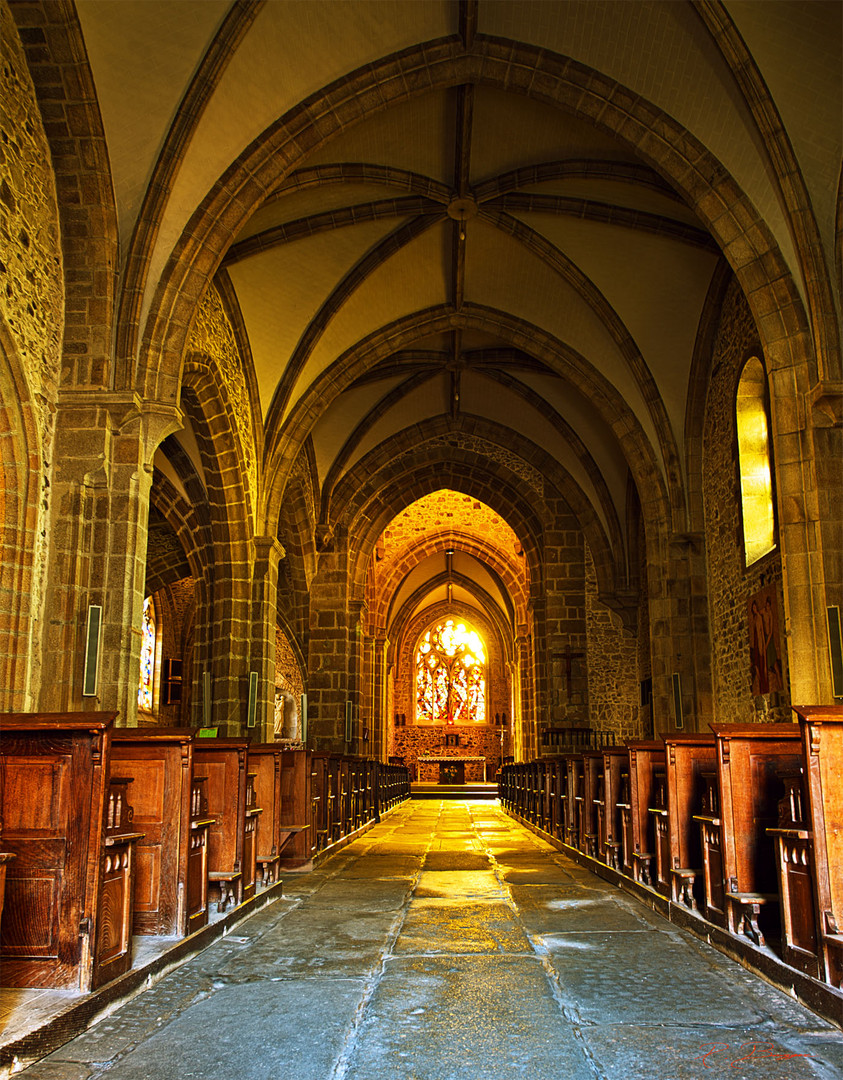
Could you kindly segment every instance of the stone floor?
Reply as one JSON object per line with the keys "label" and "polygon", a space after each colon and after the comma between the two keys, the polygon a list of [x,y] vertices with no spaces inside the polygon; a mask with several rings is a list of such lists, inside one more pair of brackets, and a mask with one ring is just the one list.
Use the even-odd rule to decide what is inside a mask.
{"label": "stone floor", "polygon": [[27,1080],[206,1080],[210,1077],[263,1080],[690,1080],[715,1077],[791,1080],[843,1077],[842,1033],[710,948],[580,867],[504,815],[494,802],[411,801],[310,874],[287,878],[284,896],[100,1023],[21,1074]]}

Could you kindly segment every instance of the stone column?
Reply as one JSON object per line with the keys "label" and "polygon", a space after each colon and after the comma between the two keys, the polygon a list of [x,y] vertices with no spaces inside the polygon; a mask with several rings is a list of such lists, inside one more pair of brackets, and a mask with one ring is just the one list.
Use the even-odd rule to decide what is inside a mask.
{"label": "stone column", "polygon": [[251,731],[255,741],[271,741],[274,736],[274,701],[278,574],[280,562],[286,555],[284,547],[274,536],[253,537],[252,545],[254,554],[252,581],[252,631],[250,647],[250,670],[258,673],[258,703],[255,728]]}
{"label": "stone column", "polygon": [[674,675],[678,675],[684,730],[705,731],[713,713],[711,654],[708,620],[704,538],[702,534],[674,533],[664,541],[660,555],[653,557],[653,546],[659,551],[660,545],[648,546],[650,640],[653,686],[653,712],[655,732],[674,727],[678,721],[674,693]]}
{"label": "stone column", "polygon": [[[39,708],[46,711],[118,710],[118,726],[134,726],[137,722],[137,698],[149,504],[153,454],[162,440],[182,427],[182,415],[175,406],[142,402],[136,395],[95,391],[62,391],[56,421],[55,462],[50,520],[49,574],[45,595],[45,629]],[[90,604],[103,607],[96,696],[82,697],[86,624]]]}
{"label": "stone column", "polygon": [[518,761],[530,760],[532,749],[535,743],[534,733],[536,725],[535,720],[535,703],[533,691],[533,660],[532,639],[526,626],[521,628],[516,640],[516,660],[518,675],[518,695],[516,699],[518,714],[514,722],[513,737],[513,755]]}
{"label": "stone column", "polygon": [[309,746],[317,751],[345,752],[345,704],[349,694],[349,633],[347,547],[344,536],[321,536],[317,570],[310,587],[310,635],[308,653],[308,682]]}
{"label": "stone column", "polygon": [[555,722],[570,721],[584,726],[600,718],[590,718],[586,654],[587,643],[585,589],[585,560],[584,537],[573,514],[563,500],[557,500],[554,510],[553,528],[545,534],[545,599],[543,615],[546,632],[546,647],[541,665],[546,687],[541,717],[550,727]]}
{"label": "stone column", "polygon": [[[776,409],[776,478],[779,509],[779,535],[782,552],[785,610],[783,647],[787,649],[791,699],[796,704],[834,704],[826,608],[835,606],[843,610],[843,532],[840,525],[843,496],[843,383],[827,381],[816,384],[808,396],[806,417],[792,416]],[[784,378],[784,373],[775,372],[770,381]]]}
{"label": "stone column", "polygon": [[371,723],[372,733],[371,754],[377,760],[386,762],[388,755],[388,743],[390,718],[388,714],[388,669],[387,654],[390,640],[382,633],[377,633],[372,642],[373,659],[372,692],[373,705]]}

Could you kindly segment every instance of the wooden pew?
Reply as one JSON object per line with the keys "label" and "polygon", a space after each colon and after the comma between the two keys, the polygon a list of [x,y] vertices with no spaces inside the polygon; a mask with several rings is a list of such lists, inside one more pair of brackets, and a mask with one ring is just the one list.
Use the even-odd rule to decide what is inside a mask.
{"label": "wooden pew", "polygon": [[196,772],[207,777],[208,817],[213,819],[209,834],[209,881],[217,896],[217,911],[225,911],[230,903],[239,904],[253,894],[256,874],[254,840],[254,831],[248,850],[246,845],[247,803],[247,766],[248,739],[226,738],[208,739],[198,738],[195,743],[194,758]]}
{"label": "wooden pew", "polygon": [[629,756],[626,747],[611,746],[602,748],[603,768],[602,797],[597,800],[599,836],[599,857],[608,865],[619,871],[621,864],[622,832],[622,818],[621,801],[628,801],[629,775]]}
{"label": "wooden pew", "polygon": [[282,869],[305,869],[310,863],[312,858],[310,834],[311,830],[311,751],[303,749],[283,749],[282,754],[281,793],[281,829],[291,834],[280,856],[279,865]]}
{"label": "wooden pew", "polygon": [[778,823],[766,831],[774,838],[776,849],[782,936],[782,956],[786,963],[816,978],[822,977],[819,944],[819,930],[822,924],[818,919],[819,909],[814,881],[816,876],[813,834],[808,819],[804,769],[782,770],[777,774],[784,785],[784,794],[779,803]]}
{"label": "wooden pew", "polygon": [[334,795],[331,789],[331,755],[326,752],[313,752],[311,759],[311,792],[313,849],[314,853],[322,850],[333,841],[333,828],[332,815]]}
{"label": "wooden pew", "polygon": [[549,760],[546,764],[546,780],[548,804],[546,809],[548,832],[559,840],[564,839],[564,825],[565,793],[567,776],[566,771],[566,764],[563,758],[559,757]]}
{"label": "wooden pew", "polygon": [[259,822],[263,813],[263,808],[257,803],[256,772],[246,770],[246,795],[244,837],[243,872],[242,883],[242,900],[246,901],[253,897],[256,890],[258,877],[257,860],[257,833]]}
{"label": "wooden pew", "polygon": [[134,728],[114,730],[111,756],[114,766],[133,776],[132,797],[135,827],[145,834],[137,844],[134,901],[134,933],[139,934],[184,936],[206,925],[208,914],[208,837],[211,820],[203,811],[203,782],[194,775],[194,731],[184,728]]}
{"label": "wooden pew", "polygon": [[6,714],[0,728],[0,819],[3,823],[3,847],[16,858],[8,864],[0,953],[4,986],[79,989],[86,993],[130,969],[132,956],[132,909],[135,831],[127,795],[131,779],[111,774],[110,757],[114,713],[79,714]]}
{"label": "wooden pew", "polygon": [[[656,837],[654,816],[649,811],[649,806],[655,806],[657,783],[666,791],[664,742],[655,740],[629,740],[627,744],[629,756],[629,805],[622,808],[623,824],[623,866],[633,879],[649,886],[653,885],[653,861],[656,856]],[[666,810],[666,794],[663,802]]]}
{"label": "wooden pew", "polygon": [[324,808],[325,820],[324,826],[326,841],[328,845],[335,843],[342,837],[342,824],[339,812],[342,801],[342,779],[343,759],[341,755],[332,754],[326,757],[326,803]]}
{"label": "wooden pew", "polygon": [[365,762],[358,758],[350,758],[349,766],[352,794],[352,806],[350,820],[350,829],[347,835],[358,830],[364,824],[366,817],[366,811],[365,800],[366,796],[365,785]]}
{"label": "wooden pew", "polygon": [[784,791],[776,770],[799,770],[801,754],[801,734],[797,724],[718,724],[710,724],[716,738],[717,766],[722,824],[722,852],[727,924],[732,933],[745,935],[758,945],[766,944],[760,922],[764,906],[778,902],[774,845],[766,830],[776,825],[779,799]]}
{"label": "wooden pew", "polygon": [[840,987],[843,979],[843,860],[843,715],[842,706],[795,706],[794,710],[799,717],[802,740],[810,830],[812,835],[815,895],[822,977],[833,986]]}
{"label": "wooden pew", "polygon": [[363,815],[362,824],[366,825],[376,819],[376,762],[369,759],[362,759],[361,776],[361,787],[363,803]]}
{"label": "wooden pew", "polygon": [[5,897],[5,881],[8,864],[15,858],[14,854],[9,852],[0,852],[0,930],[2,930],[2,914]]}
{"label": "wooden pew", "polygon": [[511,764],[513,808],[519,813],[524,815],[526,807],[525,796],[525,778],[526,774],[525,767],[525,763],[520,762]]}
{"label": "wooden pew", "polygon": [[584,751],[582,758],[582,797],[579,804],[580,811],[579,834],[579,849],[592,857],[599,858],[599,841],[598,806],[600,786],[603,775],[603,753],[599,750]]}
{"label": "wooden pew", "polygon": [[284,847],[295,833],[282,825],[282,788],[283,750],[281,746],[272,743],[250,744],[248,754],[248,767],[255,775],[255,787],[257,802],[263,811],[257,822],[257,851],[256,860],[262,885],[266,887],[278,880],[279,862]]}
{"label": "wooden pew", "polygon": [[132,782],[132,777],[111,775],[108,783],[104,835],[105,854],[102,864],[102,878],[100,887],[96,953],[92,981],[93,990],[131,969],[132,959],[133,899],[135,844],[144,834],[134,831],[133,811],[128,801],[128,789]]}
{"label": "wooden pew", "polygon": [[672,863],[671,852],[670,819],[668,793],[667,768],[666,763],[664,769],[655,766],[653,772],[653,785],[651,795],[651,802],[648,809],[654,837],[655,859],[651,864],[651,885],[664,896],[670,898],[672,886],[671,867]]}
{"label": "wooden pew", "polygon": [[[665,744],[668,805],[668,835],[670,855],[670,898],[696,911],[701,894],[699,882],[703,866],[698,823],[694,821],[694,815],[701,809],[705,784],[701,773],[714,771],[716,759],[714,734],[669,732],[661,735]],[[664,884],[663,853],[659,868],[659,884]],[[660,835],[662,849],[664,842],[663,831]],[[657,830],[664,826],[657,820]]]}
{"label": "wooden pew", "polygon": [[580,840],[581,805],[583,797],[583,756],[579,753],[566,755],[567,791],[565,829],[565,841],[568,845],[579,849]]}
{"label": "wooden pew", "polygon": [[350,760],[342,755],[337,762],[337,792],[336,823],[335,839],[338,840],[351,832],[353,827],[354,801],[354,785]]}
{"label": "wooden pew", "polygon": [[726,908],[723,857],[723,835],[719,783],[716,770],[701,772],[704,787],[699,812],[693,815],[700,828],[704,904],[703,909],[706,918],[718,925],[726,927],[728,918]]}

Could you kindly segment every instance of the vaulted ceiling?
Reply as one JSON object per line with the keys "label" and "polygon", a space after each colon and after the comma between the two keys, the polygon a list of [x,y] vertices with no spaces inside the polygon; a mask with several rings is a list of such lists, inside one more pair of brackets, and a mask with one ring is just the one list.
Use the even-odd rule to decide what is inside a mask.
{"label": "vaulted ceiling", "polygon": [[[631,142],[607,130],[588,103],[563,111],[542,99],[541,86],[494,86],[478,60],[471,78],[446,86],[418,82],[395,104],[367,89],[356,118],[297,158],[273,189],[242,211],[221,258],[218,278],[240,310],[269,447],[303,410],[323,508],[344,476],[387,439],[443,421],[456,427],[469,416],[500,446],[536,446],[589,502],[620,566],[631,463],[618,430],[632,431],[663,484],[682,482],[690,382],[701,316],[724,263],[717,244],[679,192]],[[112,172],[123,255],[134,249],[142,209],[160,183],[158,229],[147,248],[141,314],[149,313],[160,277],[195,211],[233,163],[306,100],[325,102],[324,88],[345,85],[410,50],[432,53],[457,37],[469,52],[476,40],[568,59],[683,127],[731,175],[765,222],[804,297],[807,277],[788,219],[780,166],[766,143],[748,84],[763,86],[790,141],[825,251],[833,252],[840,165],[840,5],[835,2],[551,0],[274,0],[268,3],[167,0],[76,0],[101,111]],[[742,69],[716,29],[725,25],[750,58]],[[338,365],[355,370],[351,379],[337,380]],[[318,407],[306,394],[319,387]]]}

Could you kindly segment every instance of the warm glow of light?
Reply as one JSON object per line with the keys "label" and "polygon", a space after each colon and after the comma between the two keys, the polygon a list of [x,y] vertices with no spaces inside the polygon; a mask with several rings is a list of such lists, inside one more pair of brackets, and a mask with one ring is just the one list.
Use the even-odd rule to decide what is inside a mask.
{"label": "warm glow of light", "polygon": [[765,398],[766,381],[763,366],[756,357],[746,364],[739,383],[736,405],[736,414],[744,539],[746,563],[750,565],[775,548],[775,524],[772,489],[772,478]]}
{"label": "warm glow of light", "polygon": [[485,646],[478,633],[464,623],[449,618],[428,630],[417,648],[415,661],[416,675],[416,714],[418,723],[445,723],[449,724],[486,723],[486,707]]}

